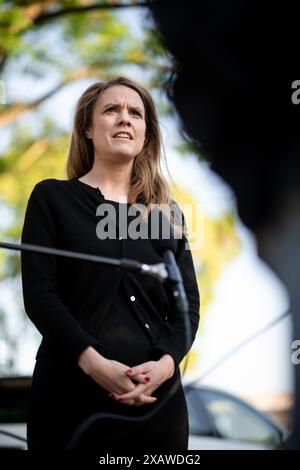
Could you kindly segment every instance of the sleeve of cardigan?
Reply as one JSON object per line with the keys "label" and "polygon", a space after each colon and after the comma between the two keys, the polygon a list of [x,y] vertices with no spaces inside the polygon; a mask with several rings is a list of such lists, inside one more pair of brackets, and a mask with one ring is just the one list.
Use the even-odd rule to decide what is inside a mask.
{"label": "sleeve of cardigan", "polygon": [[[21,251],[21,271],[24,307],[28,316],[51,347],[59,353],[72,360],[77,362],[80,353],[88,346],[100,343],[82,328],[69,311],[59,294],[58,277],[57,256]],[[34,188],[28,200],[25,216],[21,239],[22,243],[32,244],[51,247],[57,247],[57,239],[54,219],[47,201],[50,195],[49,189],[40,182]]]}
{"label": "sleeve of cardigan", "polygon": [[175,361],[176,369],[184,357],[190,349],[194,341],[198,328],[200,317],[200,298],[195,271],[189,244],[186,237],[184,236],[185,248],[178,261],[178,266],[181,272],[184,286],[189,304],[189,308],[190,338],[188,345],[187,340],[185,321],[183,314],[179,312],[173,301],[171,304],[167,319],[163,327],[160,335],[154,346],[154,355],[159,358],[162,354],[167,353],[171,355]]}

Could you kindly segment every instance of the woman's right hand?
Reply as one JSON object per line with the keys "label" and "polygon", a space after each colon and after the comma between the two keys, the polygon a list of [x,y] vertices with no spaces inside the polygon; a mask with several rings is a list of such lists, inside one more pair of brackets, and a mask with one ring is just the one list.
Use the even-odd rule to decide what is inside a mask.
{"label": "woman's right hand", "polygon": [[134,381],[138,382],[147,383],[145,379],[146,375],[142,374],[136,375],[132,380],[126,373],[130,367],[124,364],[114,360],[109,360],[97,352],[93,347],[90,346],[84,350],[79,357],[78,364],[84,372],[103,388],[109,392],[115,394],[120,395],[134,390],[136,386]]}

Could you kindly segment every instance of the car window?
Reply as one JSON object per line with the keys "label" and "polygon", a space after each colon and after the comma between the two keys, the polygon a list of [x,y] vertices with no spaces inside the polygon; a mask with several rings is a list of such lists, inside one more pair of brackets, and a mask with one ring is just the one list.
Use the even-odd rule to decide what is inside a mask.
{"label": "car window", "polygon": [[26,420],[29,393],[31,382],[31,378],[0,378],[0,423],[16,423],[25,422]]}
{"label": "car window", "polygon": [[209,418],[204,406],[200,403],[199,405],[199,398],[195,390],[189,389],[191,390],[185,390],[185,393],[188,411],[189,421],[189,430],[190,434],[207,436],[214,434],[212,428]]}
{"label": "car window", "polygon": [[201,390],[201,396],[213,418],[215,426],[220,436],[230,439],[254,442],[258,442],[264,444],[274,447],[280,444],[280,435],[277,429],[256,412],[246,405],[228,397],[212,391]]}

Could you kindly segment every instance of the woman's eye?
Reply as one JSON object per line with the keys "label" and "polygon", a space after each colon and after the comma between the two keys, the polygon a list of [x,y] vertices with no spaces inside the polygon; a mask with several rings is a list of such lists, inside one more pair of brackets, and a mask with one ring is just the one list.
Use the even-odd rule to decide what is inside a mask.
{"label": "woman's eye", "polygon": [[[112,107],[110,107],[106,109],[106,112],[118,112],[118,108],[114,106]],[[141,113],[137,110],[132,110],[131,113],[135,116],[142,117]]]}

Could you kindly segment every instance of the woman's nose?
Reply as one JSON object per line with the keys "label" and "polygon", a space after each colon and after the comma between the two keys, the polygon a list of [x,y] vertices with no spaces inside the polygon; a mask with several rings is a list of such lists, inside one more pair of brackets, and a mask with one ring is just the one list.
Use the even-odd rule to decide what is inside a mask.
{"label": "woman's nose", "polygon": [[131,122],[130,117],[127,111],[125,110],[124,110],[120,112],[119,116],[119,120],[120,124],[124,124],[131,125]]}

